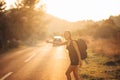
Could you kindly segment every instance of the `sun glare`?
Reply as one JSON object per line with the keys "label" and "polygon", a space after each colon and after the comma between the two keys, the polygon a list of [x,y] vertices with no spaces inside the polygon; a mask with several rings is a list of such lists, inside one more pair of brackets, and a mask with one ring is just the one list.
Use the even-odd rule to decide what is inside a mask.
{"label": "sun glare", "polygon": [[[120,0],[46,0],[40,0],[40,3],[39,2],[37,6],[36,7],[36,8],[40,6],[39,5],[41,4],[41,1],[43,2],[42,3],[46,5],[46,9],[45,7],[47,13],[57,17],[63,19],[70,21],[88,20],[100,21],[99,20],[110,18],[108,17],[118,15],[120,14]],[[15,6],[13,5],[15,1],[18,1],[16,0],[5,0],[7,4],[7,8],[8,10],[11,6]]]}
{"label": "sun glare", "polygon": [[95,21],[102,20],[100,19],[105,19],[112,15],[116,15],[120,14],[120,0],[43,0],[46,5],[47,9],[47,13],[51,14],[57,17],[70,21],[84,20],[88,20],[91,19]]}
{"label": "sun glare", "polygon": [[7,8],[8,9],[12,6],[14,6],[14,2],[15,4],[16,0],[5,0]]}

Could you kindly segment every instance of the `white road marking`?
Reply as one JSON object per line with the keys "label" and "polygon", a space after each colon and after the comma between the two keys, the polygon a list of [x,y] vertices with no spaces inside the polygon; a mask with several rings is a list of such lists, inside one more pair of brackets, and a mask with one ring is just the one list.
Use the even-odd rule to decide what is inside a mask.
{"label": "white road marking", "polygon": [[28,62],[37,54],[33,53],[32,56],[31,56],[27,59],[23,62]]}
{"label": "white road marking", "polygon": [[8,77],[14,73],[12,72],[10,72],[8,73],[0,79],[0,80],[4,80]]}

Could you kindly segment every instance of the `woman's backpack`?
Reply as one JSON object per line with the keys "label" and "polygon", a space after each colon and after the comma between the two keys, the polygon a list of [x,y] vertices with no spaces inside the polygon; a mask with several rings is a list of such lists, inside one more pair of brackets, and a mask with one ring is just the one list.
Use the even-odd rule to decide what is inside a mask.
{"label": "woman's backpack", "polygon": [[78,45],[79,51],[80,51],[81,59],[83,60],[87,58],[87,45],[85,41],[81,39],[80,39],[76,40],[76,41]]}

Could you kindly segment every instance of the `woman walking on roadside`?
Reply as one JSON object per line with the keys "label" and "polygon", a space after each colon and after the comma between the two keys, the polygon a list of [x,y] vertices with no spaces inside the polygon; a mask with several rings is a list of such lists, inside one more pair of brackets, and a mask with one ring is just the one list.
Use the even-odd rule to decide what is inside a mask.
{"label": "woman walking on roadside", "polygon": [[71,35],[72,34],[68,31],[65,31],[64,33],[64,37],[66,41],[60,44],[62,45],[66,45],[66,49],[68,50],[70,60],[70,64],[66,72],[67,80],[71,80],[71,75],[70,75],[72,71],[76,80],[83,80],[81,79],[80,79],[78,71],[78,65],[80,65],[81,67],[82,63],[82,62],[80,54],[78,47],[78,46],[75,40],[72,40]]}

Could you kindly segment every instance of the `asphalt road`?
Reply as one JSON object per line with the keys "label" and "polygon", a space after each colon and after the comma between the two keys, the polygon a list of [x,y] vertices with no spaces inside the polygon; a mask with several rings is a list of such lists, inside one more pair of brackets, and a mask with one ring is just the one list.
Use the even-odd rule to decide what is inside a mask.
{"label": "asphalt road", "polygon": [[45,43],[39,46],[38,46],[19,48],[12,50],[4,54],[0,55],[0,80],[66,80],[65,72],[67,68],[69,65],[69,60],[68,55],[65,50],[65,47],[63,46],[57,47],[53,47],[52,44]]}

